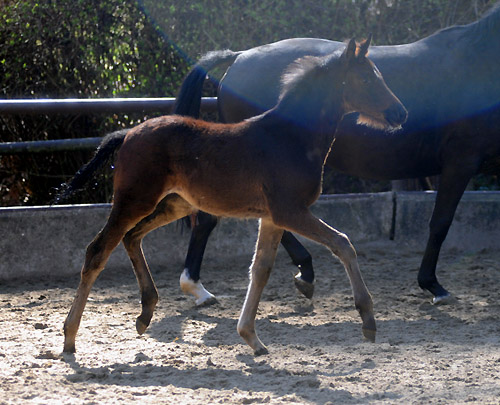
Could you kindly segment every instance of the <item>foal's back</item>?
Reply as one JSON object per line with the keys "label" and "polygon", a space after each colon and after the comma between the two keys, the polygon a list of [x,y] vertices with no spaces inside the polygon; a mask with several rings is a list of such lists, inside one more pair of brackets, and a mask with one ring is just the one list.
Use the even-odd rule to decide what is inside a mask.
{"label": "foal's back", "polygon": [[[297,203],[307,206],[314,202],[320,192],[321,164],[304,158],[304,150],[290,135],[293,127],[288,128],[286,123],[280,122],[271,114],[266,114],[235,124],[217,124],[180,116],[164,116],[149,120],[129,131],[115,163],[115,189],[142,188],[141,193],[178,194],[196,208],[221,216],[248,217],[270,217],[269,201],[270,195],[289,193],[293,194]],[[138,176],[145,180],[137,183]]]}
{"label": "foal's back", "polygon": [[[115,165],[115,186],[123,190],[129,187],[161,187],[163,195],[177,193],[195,207],[222,216],[231,216],[251,217],[267,215],[262,194],[263,177],[266,171],[263,156],[255,148],[258,143],[249,133],[255,125],[252,121],[235,124],[216,124],[181,116],[163,116],[145,122],[129,132],[119,153]],[[136,182],[138,176],[144,178],[143,182]]]}

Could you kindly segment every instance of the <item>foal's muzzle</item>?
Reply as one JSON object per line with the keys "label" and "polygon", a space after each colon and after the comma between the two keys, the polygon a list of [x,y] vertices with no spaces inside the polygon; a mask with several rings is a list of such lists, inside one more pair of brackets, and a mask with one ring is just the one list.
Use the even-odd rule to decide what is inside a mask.
{"label": "foal's muzzle", "polygon": [[397,127],[403,124],[406,120],[408,116],[408,113],[406,109],[401,103],[396,103],[384,111],[384,117],[387,122],[393,127]]}

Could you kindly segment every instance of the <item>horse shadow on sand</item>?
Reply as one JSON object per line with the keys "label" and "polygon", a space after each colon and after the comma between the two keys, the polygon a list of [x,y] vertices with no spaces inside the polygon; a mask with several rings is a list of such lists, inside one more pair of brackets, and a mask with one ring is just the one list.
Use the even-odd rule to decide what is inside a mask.
{"label": "horse shadow on sand", "polygon": [[[439,344],[460,344],[478,329],[489,328],[494,320],[489,318],[468,324],[458,317],[449,314],[445,306],[434,306],[423,302],[418,309],[422,316],[415,320],[393,319],[378,321],[378,343],[362,343],[361,326],[356,317],[351,321],[327,322],[320,325],[307,324],[307,317],[315,317],[313,304],[299,302],[292,308],[258,320],[257,325],[261,336],[271,350],[269,355],[255,357],[236,332],[237,319],[219,316],[217,306],[228,309],[223,299],[219,304],[205,308],[182,308],[176,315],[155,319],[146,333],[150,337],[160,342],[184,344],[193,344],[183,336],[186,323],[197,321],[210,325],[208,329],[200,330],[201,345],[217,348],[222,344],[230,346],[236,359],[243,366],[239,369],[228,369],[211,358],[197,366],[186,367],[182,360],[169,362],[165,366],[152,363],[152,359],[139,352],[132,362],[118,362],[102,367],[81,367],[73,355],[65,354],[65,359],[75,372],[66,377],[71,382],[87,381],[101,384],[144,388],[172,386],[187,389],[232,390],[248,402],[267,402],[267,395],[271,392],[280,397],[295,395],[295,399],[320,403],[331,401],[344,403],[385,398],[394,401],[398,401],[398,394],[390,391],[376,392],[365,398],[359,398],[339,386],[320,387],[321,377],[356,378],[356,374],[365,369],[375,369],[377,364],[369,359],[344,361],[332,360],[333,367],[325,372],[312,367],[295,370],[273,367],[267,359],[279,347],[287,346],[300,352],[314,350],[321,355],[332,357],[338,356],[338,349],[329,352],[328,346],[341,346],[340,352],[348,354],[360,350],[369,351],[371,347],[397,351],[404,350],[405,346],[426,345],[439,356]],[[290,323],[288,319],[298,315],[305,317],[303,324]],[[334,307],[331,316],[335,315]],[[474,344],[481,343],[476,339]]]}

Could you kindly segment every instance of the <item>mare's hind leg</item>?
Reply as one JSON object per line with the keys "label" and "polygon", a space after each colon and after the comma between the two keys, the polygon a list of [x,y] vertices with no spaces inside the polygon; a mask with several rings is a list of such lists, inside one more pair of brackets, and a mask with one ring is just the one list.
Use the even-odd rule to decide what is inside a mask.
{"label": "mare's hind leg", "polygon": [[186,294],[190,294],[194,296],[196,300],[196,305],[210,305],[216,302],[215,296],[205,289],[200,280],[200,271],[204,253],[210,234],[217,224],[217,217],[199,210],[195,223],[192,227],[192,231],[185,263],[185,267],[180,277],[180,284],[182,291]]}
{"label": "mare's hind leg", "polygon": [[355,250],[347,236],[339,232],[311,214],[309,210],[300,210],[297,212],[292,212],[285,217],[281,216],[273,217],[277,225],[296,233],[300,234],[329,248],[333,254],[339,258],[343,264],[345,268],[349,278],[353,292],[355,306],[359,312],[362,319],[362,326],[363,334],[369,341],[375,341],[376,328],[373,310],[373,304],[371,296],[363,280],[359,267]]}
{"label": "mare's hind leg", "polygon": [[259,232],[253,260],[250,271],[250,279],[246,297],[242,311],[238,322],[237,329],[240,335],[254,351],[255,356],[268,353],[267,349],[257,336],[255,329],[255,319],[259,303],[263,289],[267,283],[275,259],[276,253],[283,231],[283,230],[277,227],[270,220],[260,219]]}
{"label": "mare's hind leg", "polygon": [[281,243],[291,258],[294,265],[298,266],[299,271],[295,277],[294,280],[296,288],[306,297],[310,299],[313,297],[314,291],[314,274],[311,255],[307,250],[295,237],[291,232],[285,231],[282,238]]}
{"label": "mare's hind leg", "polygon": [[190,204],[176,194],[171,194],[164,198],[157,206],[154,212],[145,218],[126,234],[123,240],[124,245],[131,260],[141,293],[141,300],[142,310],[140,315],[136,321],[136,329],[139,334],[143,334],[149,325],[153,315],[154,310],[158,301],[158,293],[142,250],[142,240],[151,231],[183,217],[191,213],[193,209]]}
{"label": "mare's hind leg", "polygon": [[425,251],[418,274],[418,283],[421,288],[430,292],[433,296],[433,304],[445,302],[450,299],[451,295],[439,282],[436,275],[436,268],[441,247],[446,237],[453,220],[454,215],[461,198],[469,181],[476,169],[473,165],[467,164],[466,158],[455,160],[461,164],[460,168],[449,166],[444,167],[441,176],[435,204],[431,219],[429,223],[429,235]]}
{"label": "mare's hind leg", "polygon": [[140,201],[137,205],[130,202],[126,204],[120,204],[116,199],[106,224],[94,239],[87,247],[85,261],[81,271],[81,279],[72,306],[64,324],[64,352],[74,353],[76,336],[84,309],[92,286],[100,273],[103,269],[111,253],[120,242],[128,230],[138,223],[141,219],[153,211],[157,201],[152,204],[146,204]]}

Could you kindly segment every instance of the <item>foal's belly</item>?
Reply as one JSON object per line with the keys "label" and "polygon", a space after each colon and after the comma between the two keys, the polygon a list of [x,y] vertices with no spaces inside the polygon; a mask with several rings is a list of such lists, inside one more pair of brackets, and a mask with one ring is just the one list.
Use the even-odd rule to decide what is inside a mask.
{"label": "foal's belly", "polygon": [[189,187],[189,189],[183,189],[175,191],[180,195],[195,208],[209,213],[213,215],[225,217],[256,218],[266,217],[270,215],[269,210],[264,197],[262,193],[246,185],[227,187],[228,186],[208,187],[204,184],[199,187]]}

